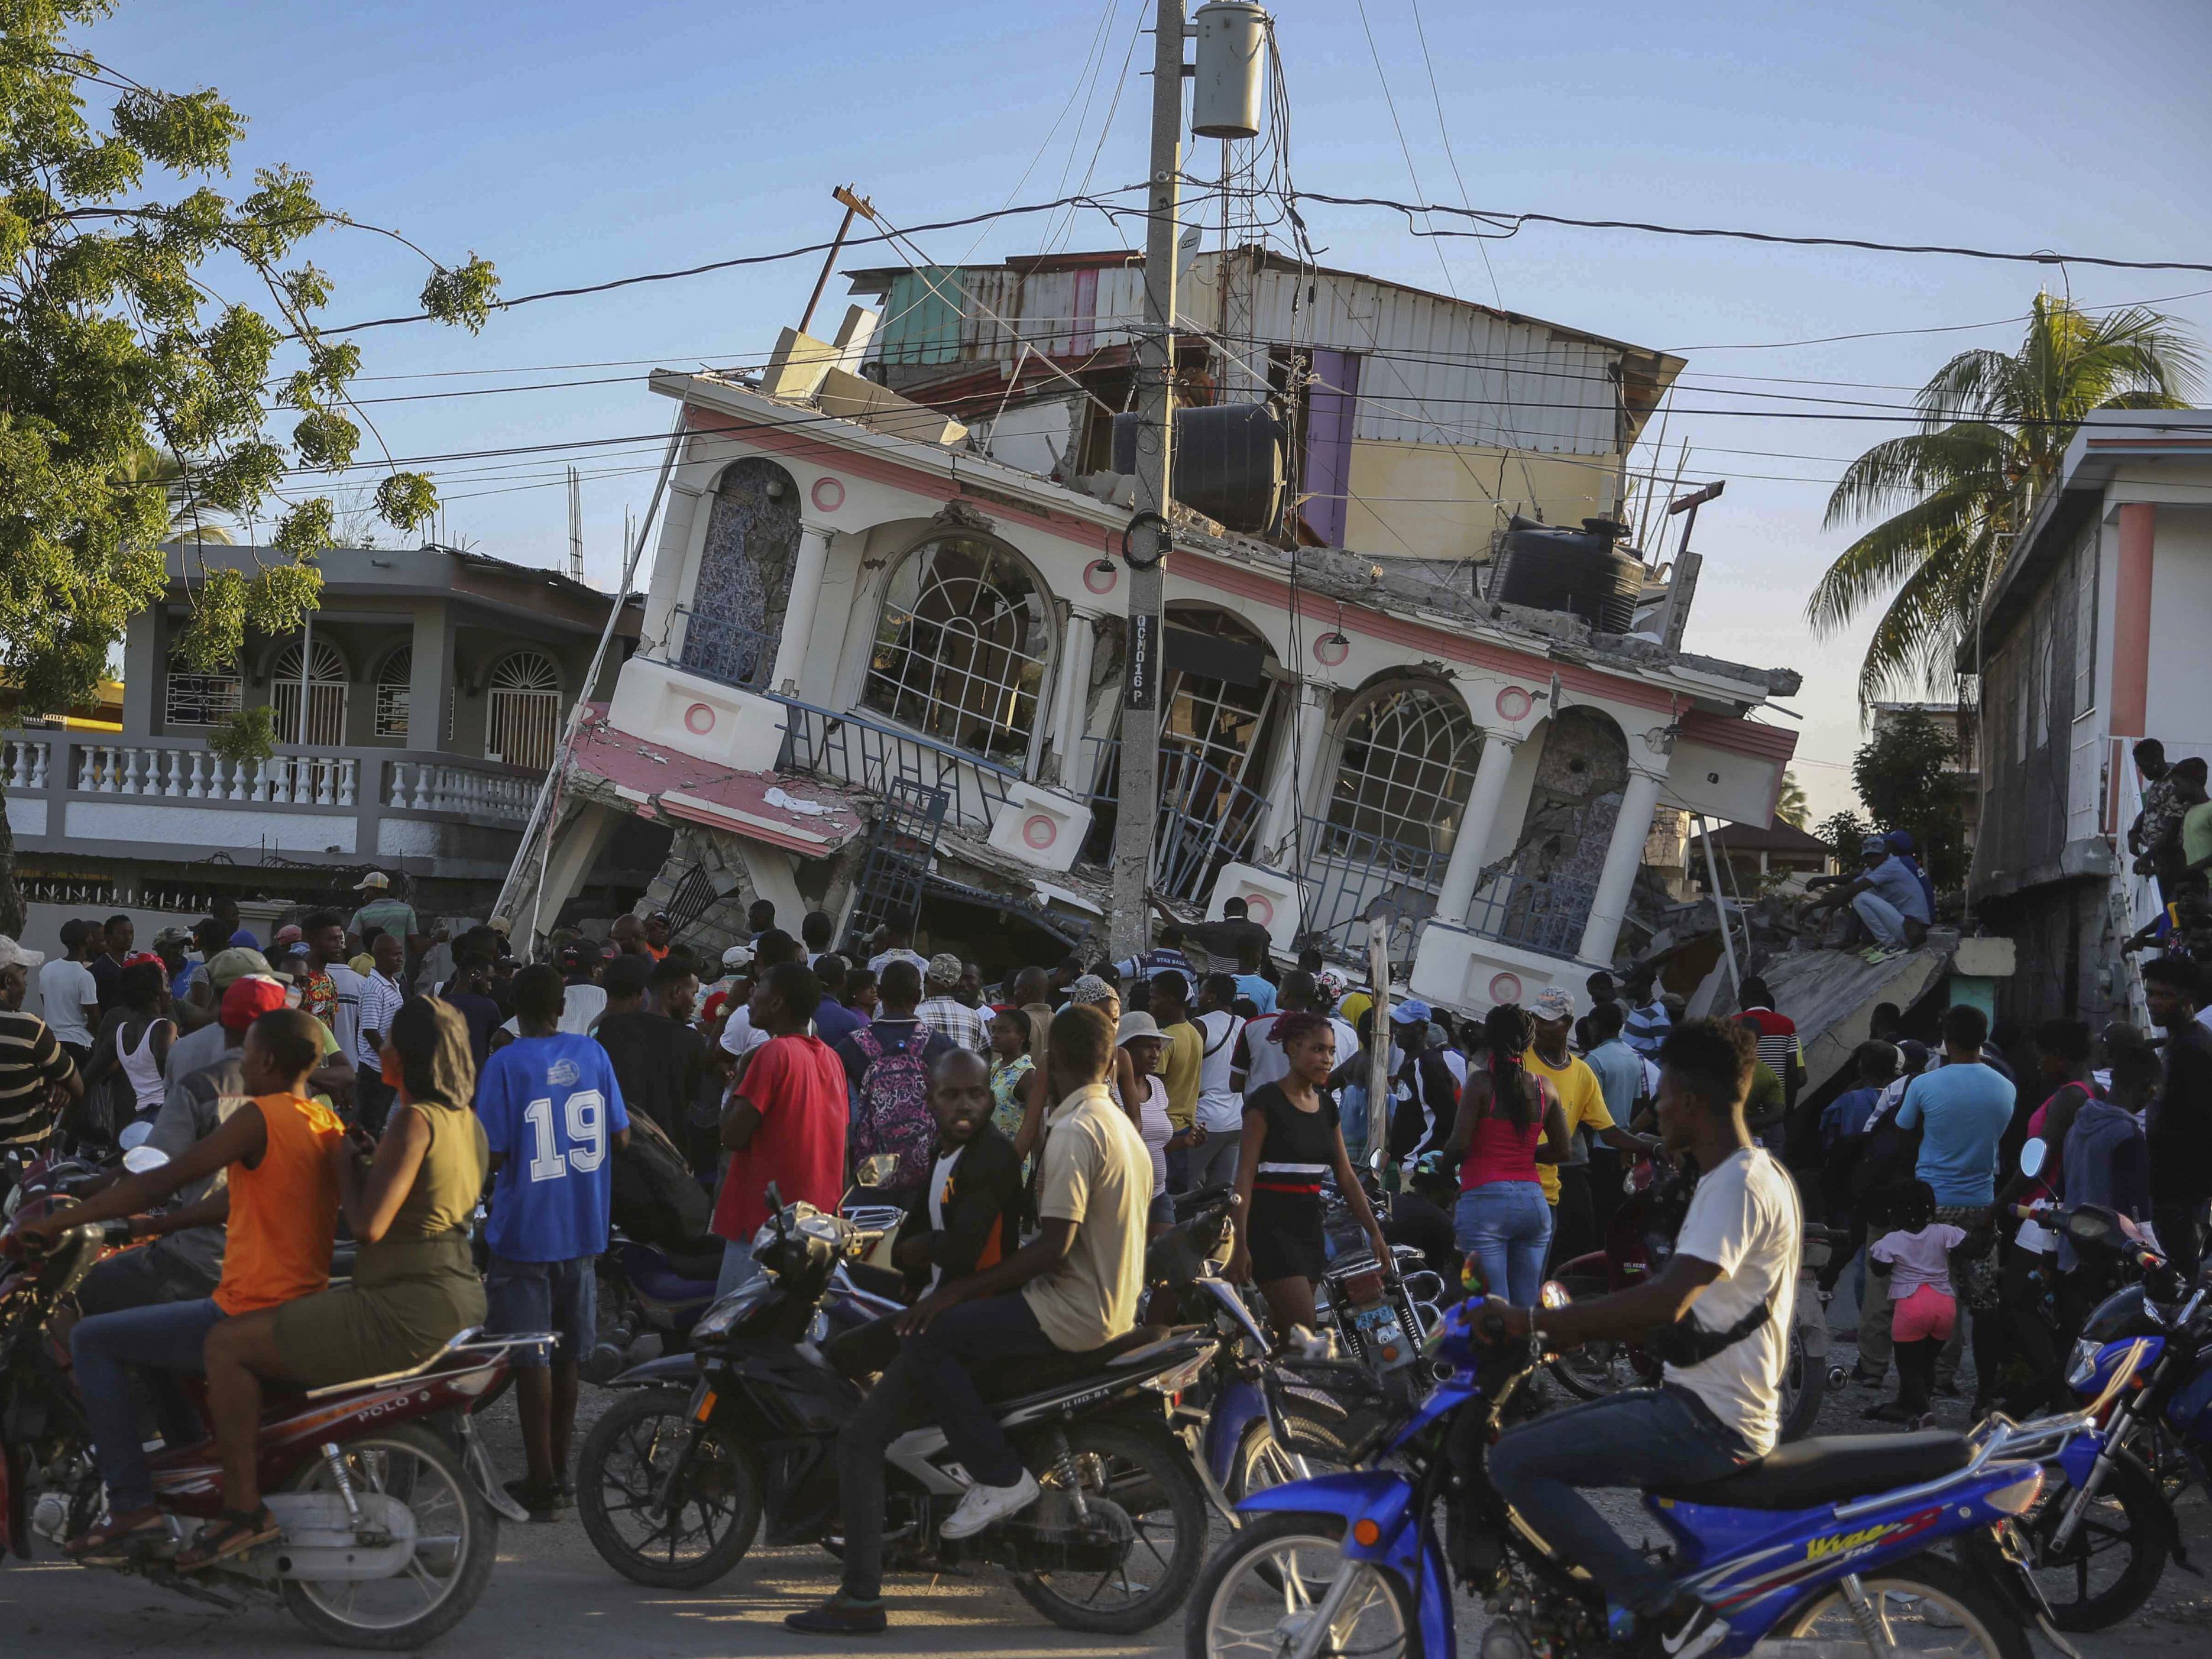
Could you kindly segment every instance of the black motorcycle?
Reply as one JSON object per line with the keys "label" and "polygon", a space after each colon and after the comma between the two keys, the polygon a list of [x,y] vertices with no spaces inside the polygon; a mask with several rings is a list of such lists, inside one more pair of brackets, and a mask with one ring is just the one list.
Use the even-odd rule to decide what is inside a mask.
{"label": "black motorcycle", "polygon": [[[812,1542],[841,1549],[836,1438],[895,1347],[878,1314],[896,1307],[857,1290],[844,1262],[848,1224],[803,1204],[780,1208],[756,1237],[752,1254],[768,1272],[717,1302],[691,1332],[696,1353],[640,1366],[611,1385],[628,1392],[595,1425],[579,1455],[578,1500],[587,1535],[607,1562],[632,1580],[657,1588],[698,1589],[727,1573],[760,1536],[772,1547]],[[1147,1325],[1094,1352],[1031,1359],[986,1383],[984,1393],[1044,1494],[1035,1504],[969,1540],[943,1540],[937,1529],[967,1491],[968,1481],[951,1472],[942,1429],[919,1426],[892,1444],[886,1464],[885,1568],[934,1572],[988,1562],[1009,1571],[1017,1591],[1048,1619],[1069,1629],[1123,1635],[1153,1626],[1184,1601],[1207,1550],[1210,1498],[1178,1419],[1178,1395],[1204,1374],[1218,1340],[1210,1332]],[[1221,1224],[1213,1213],[1164,1234],[1154,1251],[1184,1234]]]}

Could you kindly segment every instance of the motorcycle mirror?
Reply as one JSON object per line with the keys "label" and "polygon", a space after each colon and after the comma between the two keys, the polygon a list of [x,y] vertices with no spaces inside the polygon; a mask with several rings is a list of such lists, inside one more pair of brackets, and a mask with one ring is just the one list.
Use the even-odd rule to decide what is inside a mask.
{"label": "motorcycle mirror", "polygon": [[1541,1285],[1539,1300],[1541,1306],[1548,1310],[1556,1310],[1569,1305],[1571,1297],[1565,1286],[1556,1280],[1547,1280]]}
{"label": "motorcycle mirror", "polygon": [[132,1146],[125,1152],[122,1161],[125,1170],[132,1175],[146,1173],[164,1167],[171,1161],[167,1154],[159,1149],[141,1144]]}
{"label": "motorcycle mirror", "polygon": [[878,1153],[861,1159],[857,1171],[860,1185],[870,1188],[882,1188],[896,1175],[898,1165],[897,1155],[890,1153]]}
{"label": "motorcycle mirror", "polygon": [[2022,1146],[2019,1158],[2020,1171],[2023,1176],[2032,1178],[2039,1176],[2047,1160],[2048,1148],[2040,1139],[2031,1139]]}
{"label": "motorcycle mirror", "polygon": [[118,1138],[118,1146],[126,1153],[143,1145],[151,1136],[153,1126],[151,1121],[141,1120],[129,1124],[120,1133]]}

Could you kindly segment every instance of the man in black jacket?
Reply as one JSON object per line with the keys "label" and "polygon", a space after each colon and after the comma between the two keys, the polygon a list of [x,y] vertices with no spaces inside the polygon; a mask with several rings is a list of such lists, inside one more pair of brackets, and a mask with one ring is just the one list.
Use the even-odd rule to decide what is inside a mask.
{"label": "man in black jacket", "polygon": [[2197,1218],[2212,1188],[2212,1033],[2196,1017],[2203,995],[2197,968],[2185,957],[2166,956],[2144,963],[2142,969],[2151,1020],[2166,1030],[2163,1084],[2151,1109],[2147,1135],[2154,1226],[2169,1260],[2190,1284],[2195,1281],[2202,1247]]}
{"label": "man in black jacket", "polygon": [[[932,1065],[928,1100],[939,1128],[930,1176],[913,1198],[893,1247],[893,1263],[905,1271],[917,1297],[996,1264],[1018,1249],[1023,1188],[1020,1158],[1011,1143],[990,1121],[993,1103],[985,1060],[965,1048],[948,1047]],[[880,1634],[887,1626],[880,1599],[882,1538],[884,1519],[884,1458],[890,1443],[910,1426],[908,1389],[881,1386],[872,1392],[838,1436],[838,1480],[845,1534],[842,1587],[829,1601],[786,1619],[791,1628],[818,1634]]]}

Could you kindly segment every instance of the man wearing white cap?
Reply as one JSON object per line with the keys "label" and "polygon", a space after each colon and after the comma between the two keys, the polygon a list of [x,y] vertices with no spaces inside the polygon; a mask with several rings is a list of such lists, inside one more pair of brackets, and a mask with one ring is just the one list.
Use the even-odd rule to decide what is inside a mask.
{"label": "man wearing white cap", "polygon": [[391,878],[384,872],[371,870],[353,890],[361,896],[361,902],[348,925],[348,931],[357,938],[362,949],[369,949],[375,932],[388,932],[398,935],[405,944],[410,957],[418,957],[429,947],[430,940],[422,934],[416,915],[411,905],[392,896]]}
{"label": "man wearing white cap", "polygon": [[44,955],[21,947],[11,938],[0,934],[0,1145],[20,1145],[44,1139],[51,1132],[63,1104],[82,1096],[83,1085],[74,1061],[43,1019],[22,1010],[29,969],[40,966]]}

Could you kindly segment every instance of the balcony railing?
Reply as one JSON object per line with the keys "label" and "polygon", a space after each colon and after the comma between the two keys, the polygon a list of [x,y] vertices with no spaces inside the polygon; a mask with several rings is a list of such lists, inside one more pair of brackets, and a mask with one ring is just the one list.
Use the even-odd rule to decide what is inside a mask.
{"label": "balcony railing", "polygon": [[886,796],[896,779],[945,793],[948,819],[961,829],[988,836],[998,811],[1008,802],[1010,786],[1022,781],[1019,772],[899,728],[778,696],[788,713],[778,769],[812,775]]}
{"label": "balcony railing", "polygon": [[1322,934],[1321,948],[1340,957],[1352,957],[1361,946],[1358,923],[1377,901],[1385,901],[1415,929],[1432,913],[1448,856],[1431,847],[1399,841],[1307,816],[1303,821],[1303,878],[1306,890],[1305,932]]}
{"label": "balcony railing", "polygon": [[1468,927],[1480,936],[1554,957],[1575,958],[1595,901],[1595,883],[1557,875],[1536,878],[1506,871],[1478,891],[1467,919]]}
{"label": "balcony railing", "polygon": [[356,805],[360,761],[349,757],[277,754],[260,761],[231,761],[205,750],[105,743],[76,743],[76,793],[155,797],[176,800],[200,800],[348,807]]}
{"label": "balcony railing", "polygon": [[390,807],[418,812],[443,812],[495,820],[521,828],[528,823],[539,785],[533,776],[489,774],[449,762],[394,759],[385,762],[385,803]]}
{"label": "balcony railing", "polygon": [[720,683],[759,693],[769,690],[780,642],[777,636],[730,623],[704,619],[687,607],[678,606],[678,612],[689,619],[680,661],[672,665]]}

